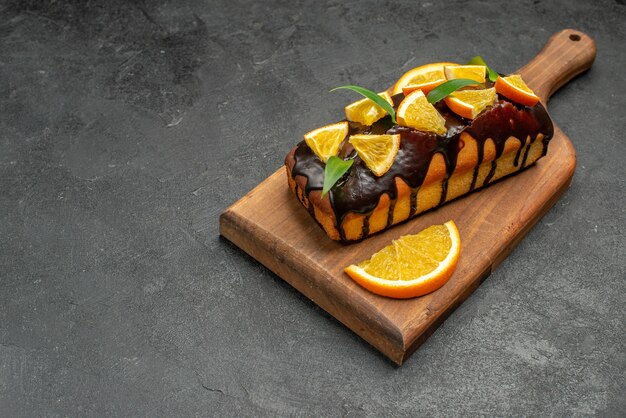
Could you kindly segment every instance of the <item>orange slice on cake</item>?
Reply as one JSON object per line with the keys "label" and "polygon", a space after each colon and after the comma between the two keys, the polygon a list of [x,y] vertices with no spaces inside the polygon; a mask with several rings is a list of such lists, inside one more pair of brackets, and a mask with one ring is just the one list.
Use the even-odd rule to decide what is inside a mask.
{"label": "orange slice on cake", "polygon": [[413,128],[424,131],[436,133],[442,135],[446,133],[445,120],[428,100],[421,90],[415,90],[407,95],[398,107],[396,117],[399,125]]}
{"label": "orange slice on cake", "polygon": [[400,134],[386,135],[351,135],[349,141],[355,149],[365,164],[375,175],[379,177],[385,174],[392,165],[398,152],[400,144]]}
{"label": "orange slice on cake", "polygon": [[535,95],[533,91],[527,86],[520,75],[512,75],[505,77],[498,77],[495,83],[496,92],[511,100],[530,107],[534,106],[539,101],[539,97]]}
{"label": "orange slice on cake", "polygon": [[433,63],[414,68],[403,75],[400,78],[393,87],[392,94],[393,95],[403,92],[406,96],[411,92],[420,89],[426,94],[439,85],[446,81],[444,70],[444,66],[454,66],[458,64],[447,62],[440,62],[438,63]]}
{"label": "orange slice on cake", "polygon": [[[352,103],[344,108],[346,117],[347,120],[360,123],[364,125],[371,125],[388,114],[383,108],[367,97],[356,102]],[[385,100],[393,106],[392,100],[390,96],[386,91],[378,94]]]}
{"label": "orange slice on cake", "polygon": [[448,80],[456,79],[460,78],[473,80],[480,83],[484,83],[486,79],[486,66],[482,65],[460,65],[456,66],[444,66],[444,74]]}
{"label": "orange slice on cake", "polygon": [[309,132],[304,135],[304,139],[306,143],[322,162],[326,162],[330,157],[337,154],[341,144],[348,134],[349,130],[349,125],[347,121],[341,122],[321,127]]}
{"label": "orange slice on cake", "polygon": [[490,88],[488,89],[478,89],[458,90],[444,98],[445,103],[453,112],[467,119],[473,119],[486,108],[495,104],[497,99],[496,88]]}

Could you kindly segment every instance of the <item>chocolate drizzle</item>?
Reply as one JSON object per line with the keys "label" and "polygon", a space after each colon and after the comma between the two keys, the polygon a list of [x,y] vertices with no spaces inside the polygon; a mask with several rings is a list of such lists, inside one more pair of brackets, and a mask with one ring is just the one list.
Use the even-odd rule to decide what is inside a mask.
{"label": "chocolate drizzle", "polygon": [[[419,187],[423,184],[434,154],[440,154],[445,162],[446,172],[442,185],[440,205],[446,202],[448,180],[456,168],[458,154],[464,145],[460,139],[462,132],[466,132],[476,139],[478,147],[478,163],[474,170],[470,191],[476,188],[480,165],[484,158],[486,140],[491,138],[495,146],[496,159],[502,155],[506,140],[512,136],[520,140],[520,147],[515,156],[514,165],[524,168],[531,145],[539,133],[543,134],[543,156],[547,151],[547,145],[553,134],[552,123],[544,107],[539,103],[531,108],[518,105],[500,97],[497,103],[483,112],[473,121],[458,116],[449,110],[441,100],[435,107],[446,120],[447,133],[442,136],[392,124],[389,116],[368,127],[350,121],[349,135],[362,134],[401,134],[400,148],[393,164],[387,173],[380,177],[375,176],[360,159],[346,138],[339,152],[340,158],[356,160],[349,171],[336,183],[328,194],[342,240],[345,240],[342,223],[346,215],[351,212],[366,215],[363,225],[362,236],[367,236],[369,231],[369,218],[378,204],[381,196],[387,194],[391,202],[386,226],[393,224],[393,208],[398,196],[395,178],[400,176],[411,189],[409,218],[416,213],[418,205],[417,199]],[[307,197],[312,190],[322,190],[325,166],[303,140],[298,146],[294,154],[295,163],[291,171],[293,177],[304,176],[307,180],[304,192]],[[495,159],[483,185],[489,184],[496,171],[497,165]],[[395,107],[403,98],[403,94],[393,96]]]}

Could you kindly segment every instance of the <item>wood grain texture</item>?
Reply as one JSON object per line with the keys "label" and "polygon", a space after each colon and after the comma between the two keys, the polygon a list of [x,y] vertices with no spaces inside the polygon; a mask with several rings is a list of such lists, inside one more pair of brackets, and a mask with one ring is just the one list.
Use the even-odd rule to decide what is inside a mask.
{"label": "wood grain texture", "polygon": [[[547,155],[534,166],[514,176],[454,201],[403,224],[396,226],[356,244],[344,244],[331,241],[288,189],[284,167],[278,170],[223,213],[220,218],[220,233],[293,286],[375,347],[397,364],[401,364],[463,300],[467,298],[490,273],[513,249],[539,219],[549,210],[568,187],[577,164],[573,145],[557,126]],[[343,271],[344,267],[367,258],[394,239],[407,234],[413,234],[433,224],[442,223],[451,219],[455,221],[461,234],[462,252],[455,274],[442,288],[426,296],[408,300],[396,300],[374,295],[353,282]],[[554,91],[591,66],[595,57],[595,42],[582,32],[567,29],[553,35],[539,54],[519,72],[545,104]]]}

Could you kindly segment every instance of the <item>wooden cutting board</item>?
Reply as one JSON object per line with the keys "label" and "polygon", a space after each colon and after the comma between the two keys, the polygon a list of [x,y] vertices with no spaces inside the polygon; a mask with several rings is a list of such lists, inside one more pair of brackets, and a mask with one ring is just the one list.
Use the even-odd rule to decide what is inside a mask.
{"label": "wooden cutting board", "polygon": [[[297,289],[399,365],[436,329],[455,308],[461,304],[511,251],[530,229],[555,203],[568,187],[576,165],[575,151],[569,140],[557,126],[547,155],[534,166],[514,176],[355,244],[343,244],[331,241],[290,192],[284,168],[279,169],[220,215],[220,233]],[[343,272],[344,266],[362,261],[400,236],[415,233],[433,224],[442,223],[451,219],[456,222],[461,235],[462,251],[456,271],[442,288],[426,296],[408,300],[396,300],[378,296],[360,287]],[[567,29],[553,35],[539,54],[519,71],[527,83],[541,98],[544,106],[553,92],[592,65],[596,53],[595,42],[584,33]]]}

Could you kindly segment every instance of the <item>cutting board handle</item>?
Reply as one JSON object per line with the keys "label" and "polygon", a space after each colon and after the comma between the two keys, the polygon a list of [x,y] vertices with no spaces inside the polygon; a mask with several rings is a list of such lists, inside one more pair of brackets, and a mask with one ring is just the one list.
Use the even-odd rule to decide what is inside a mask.
{"label": "cutting board handle", "polygon": [[594,40],[586,34],[580,31],[571,29],[566,29],[553,34],[543,48],[529,63],[519,70],[520,73],[528,85],[541,99],[545,104],[553,93],[576,76],[590,68],[596,56],[596,46]]}

